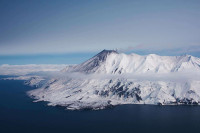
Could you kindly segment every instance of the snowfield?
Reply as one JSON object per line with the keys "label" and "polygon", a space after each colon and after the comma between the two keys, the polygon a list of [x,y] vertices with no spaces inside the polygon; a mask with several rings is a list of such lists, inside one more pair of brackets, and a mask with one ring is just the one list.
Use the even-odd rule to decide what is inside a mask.
{"label": "snowfield", "polygon": [[90,59],[80,64],[66,67],[58,72],[47,75],[42,78],[31,78],[25,83],[32,85],[36,84],[39,88],[28,92],[28,95],[38,101],[45,101],[49,102],[48,105],[55,106],[57,105],[64,106],[68,109],[72,110],[85,109],[93,109],[95,110],[121,104],[143,104],[166,105],[180,105],[178,104],[196,105],[200,105],[200,59],[191,55],[177,56],[161,56],[153,54],[143,56],[135,54],[129,54],[129,55],[110,50],[104,50]]}

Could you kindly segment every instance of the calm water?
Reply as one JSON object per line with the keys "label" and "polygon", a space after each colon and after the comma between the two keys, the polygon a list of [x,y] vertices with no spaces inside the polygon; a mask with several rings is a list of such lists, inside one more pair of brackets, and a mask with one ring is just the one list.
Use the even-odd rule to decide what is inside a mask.
{"label": "calm water", "polygon": [[49,107],[43,102],[37,103],[33,103],[31,98],[27,97],[25,92],[33,88],[31,88],[23,85],[23,81],[4,80],[0,80],[0,133],[20,132],[21,133],[42,133],[49,132],[56,133],[60,132],[71,133],[78,133],[82,132],[101,133],[111,132],[116,133],[153,132],[164,133],[162,132],[170,133],[174,132],[193,133],[195,132],[200,133],[200,106],[162,106],[140,105],[127,105],[119,106],[115,107],[115,108],[97,111],[68,111],[58,107]]}

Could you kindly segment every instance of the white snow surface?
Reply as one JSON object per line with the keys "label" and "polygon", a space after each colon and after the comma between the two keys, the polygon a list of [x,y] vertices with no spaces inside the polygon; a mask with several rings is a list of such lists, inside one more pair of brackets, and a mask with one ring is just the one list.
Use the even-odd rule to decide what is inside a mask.
{"label": "white snow surface", "polygon": [[[48,105],[56,106],[57,105],[64,106],[68,109],[74,110],[81,109],[103,109],[114,105],[125,104],[139,104],[172,105],[186,104],[191,105],[200,105],[200,59],[191,55],[177,56],[161,56],[153,54],[143,56],[135,54],[129,54],[129,55],[111,50],[104,50],[90,59],[80,64],[68,67],[65,68],[56,74],[50,75],[49,79],[41,86],[37,89],[29,91],[28,95],[35,99],[35,101],[46,101],[50,103]],[[30,84],[32,81],[34,79],[30,79]]]}

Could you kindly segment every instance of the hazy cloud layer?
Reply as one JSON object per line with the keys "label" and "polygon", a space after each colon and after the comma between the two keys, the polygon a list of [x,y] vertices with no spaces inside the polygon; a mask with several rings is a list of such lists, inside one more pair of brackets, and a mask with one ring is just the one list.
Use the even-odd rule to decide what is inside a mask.
{"label": "hazy cloud layer", "polygon": [[46,79],[50,79],[53,78],[65,80],[66,79],[86,80],[90,80],[93,79],[97,80],[122,79],[134,81],[164,81],[177,82],[181,82],[185,83],[186,82],[195,80],[199,81],[200,79],[200,73],[198,72],[183,72],[163,73],[143,73],[145,74],[140,73],[136,73],[118,74],[88,74],[73,72],[74,73],[68,72],[62,72],[61,70],[67,66],[65,65],[37,65],[31,64],[29,65],[1,65],[0,68],[0,75],[11,75],[20,76],[20,79],[23,79],[30,78],[32,74],[32,76],[40,76]]}
{"label": "hazy cloud layer", "polygon": [[184,83],[190,81],[199,81],[200,79],[200,73],[198,72],[183,72],[165,73],[162,74],[158,73],[149,73],[139,74],[135,73],[123,74],[93,74],[75,73],[71,73],[53,72],[49,72],[47,73],[43,73],[43,77],[45,74],[45,76],[53,78],[68,79],[86,80],[93,80],[91,79],[100,80],[118,79],[122,79],[134,81],[161,81],[178,82],[182,82]]}
{"label": "hazy cloud layer", "polygon": [[[24,65],[10,65],[4,64],[6,65],[0,65],[0,75],[17,75],[17,76],[30,74],[37,73],[39,75],[43,74],[42,73],[46,72],[50,73],[54,71],[55,73],[55,71],[59,71],[66,67],[68,65],[60,65],[62,64],[57,65],[53,64],[54,65],[50,64],[48,65],[42,64],[38,65],[34,64]],[[40,72],[41,74],[39,74]]]}

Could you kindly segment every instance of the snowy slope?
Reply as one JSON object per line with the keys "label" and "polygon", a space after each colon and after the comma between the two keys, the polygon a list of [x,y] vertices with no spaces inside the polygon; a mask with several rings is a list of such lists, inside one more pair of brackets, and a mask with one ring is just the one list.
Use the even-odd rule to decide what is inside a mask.
{"label": "snowy slope", "polygon": [[96,109],[102,109],[109,106],[121,104],[157,104],[161,105],[174,104],[200,104],[200,59],[189,55],[172,57],[174,56],[160,56],[153,54],[144,56],[133,54],[128,55],[111,50],[103,50],[102,52],[81,64],[66,68],[61,71],[61,74],[54,77],[48,81],[40,88],[28,92],[29,95],[38,101],[48,101],[50,105],[56,106],[54,105],[66,106],[67,109],[83,109],[87,108]]}

